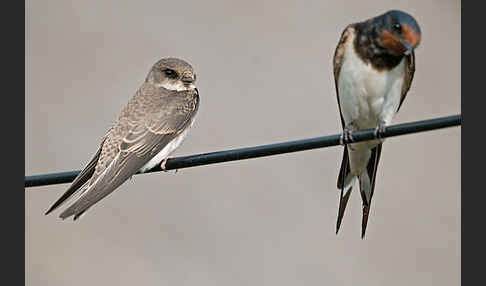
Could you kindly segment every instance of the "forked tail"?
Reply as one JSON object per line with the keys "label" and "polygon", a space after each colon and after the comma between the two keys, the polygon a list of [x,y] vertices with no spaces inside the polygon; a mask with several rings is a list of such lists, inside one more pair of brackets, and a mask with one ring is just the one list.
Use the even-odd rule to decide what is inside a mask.
{"label": "forked tail", "polygon": [[[368,161],[366,170],[358,176],[363,207],[362,226],[361,238],[364,238],[368,220],[372,197],[374,192],[376,173],[381,153],[382,145],[381,143],[371,150],[371,155],[369,161]],[[340,170],[337,183],[337,187],[341,190],[340,195],[339,207],[336,228],[336,235],[340,228],[342,220],[352,189],[353,185],[357,178],[350,171],[348,148],[345,146]]]}

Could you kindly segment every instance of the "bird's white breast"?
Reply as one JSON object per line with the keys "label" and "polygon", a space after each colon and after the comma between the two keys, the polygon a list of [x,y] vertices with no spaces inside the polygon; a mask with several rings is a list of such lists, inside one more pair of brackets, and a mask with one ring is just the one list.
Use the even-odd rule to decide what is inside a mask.
{"label": "bird's white breast", "polygon": [[345,51],[338,81],[338,88],[341,111],[346,124],[353,122],[358,129],[375,128],[381,120],[388,125],[397,111],[400,99],[405,70],[404,59],[393,70],[385,71],[387,70],[379,71],[374,69],[370,63],[365,63],[358,55],[355,51],[353,42],[355,36],[352,32],[345,44]]}

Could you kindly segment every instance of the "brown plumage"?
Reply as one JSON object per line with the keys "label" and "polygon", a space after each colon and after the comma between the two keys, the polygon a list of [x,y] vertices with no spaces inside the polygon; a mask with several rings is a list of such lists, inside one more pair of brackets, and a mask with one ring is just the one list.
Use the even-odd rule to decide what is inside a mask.
{"label": "brown plumage", "polygon": [[195,74],[191,66],[183,60],[172,58],[167,58],[159,61],[152,67],[145,81],[123,110],[114,125],[103,138],[100,146],[96,154],[79,175],[75,179],[70,187],[53,205],[46,213],[47,214],[59,207],[68,199],[75,195],[79,196],[73,204],[61,213],[60,217],[64,219],[74,214],[74,219],[79,218],[84,212],[97,202],[112,192],[119,186],[148,163],[153,158],[163,150],[173,151],[182,142],[183,138],[192,124],[199,105],[199,94],[193,83],[195,79]]}

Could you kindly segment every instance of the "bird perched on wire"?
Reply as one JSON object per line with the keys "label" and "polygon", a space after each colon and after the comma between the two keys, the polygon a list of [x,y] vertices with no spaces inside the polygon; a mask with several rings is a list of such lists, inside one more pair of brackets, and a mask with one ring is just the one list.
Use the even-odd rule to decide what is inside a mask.
{"label": "bird perched on wire", "polygon": [[193,124],[199,105],[199,93],[195,85],[196,75],[191,65],[183,60],[175,58],[164,58],[154,64],[148,74],[144,82],[122,111],[117,120],[102,139],[99,149],[91,160],[76,178],[67,190],[47,211],[46,215],[53,211],[72,197],[77,197],[73,203],[59,215],[63,219],[73,216],[75,221],[92,206],[113,191],[138,171],[145,172],[160,163],[163,170],[168,156],[181,144]]}
{"label": "bird perched on wire", "polygon": [[[333,61],[335,84],[343,131],[341,142],[345,147],[337,184],[340,194],[339,207],[336,228],[336,234],[338,233],[348,200],[354,183],[358,179],[362,202],[363,212],[361,237],[364,238],[375,185],[376,173],[381,153],[383,140],[381,137],[400,108],[411,85],[415,70],[415,60],[414,49],[419,45],[421,38],[421,30],[415,19],[410,15],[402,11],[392,10],[383,14],[367,20],[349,25],[343,31],[335,52]],[[375,128],[377,140],[348,144],[352,139],[352,132],[358,130]]]}

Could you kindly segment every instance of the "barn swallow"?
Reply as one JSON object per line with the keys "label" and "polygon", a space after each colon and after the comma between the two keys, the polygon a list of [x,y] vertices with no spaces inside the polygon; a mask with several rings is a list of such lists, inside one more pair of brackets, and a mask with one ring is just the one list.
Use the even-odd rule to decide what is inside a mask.
{"label": "barn swallow", "polygon": [[415,19],[410,15],[402,11],[392,10],[378,16],[361,22],[348,25],[343,32],[336,48],[333,61],[335,84],[343,132],[341,138],[341,143],[352,142],[352,131],[374,128],[377,140],[349,144],[344,146],[344,152],[336,187],[341,190],[336,228],[336,234],[338,233],[343,215],[356,178],[359,182],[363,210],[361,238],[364,238],[375,184],[376,173],[384,140],[381,136],[400,108],[410,88],[415,70],[415,57],[414,50],[419,45],[421,38],[421,30]]}
{"label": "barn swallow", "polygon": [[144,82],[122,111],[117,120],[102,139],[99,149],[91,160],[74,180],[70,187],[47,211],[46,215],[65,203],[69,198],[76,197],[73,203],[59,215],[63,219],[73,216],[75,221],[92,206],[112,192],[134,174],[139,171],[144,172],[154,167],[162,161],[161,168],[165,168],[166,159],[182,142],[193,124],[199,105],[199,93],[195,85],[196,75],[191,65],[183,60],[175,58],[164,58],[155,63],[150,70]]}

